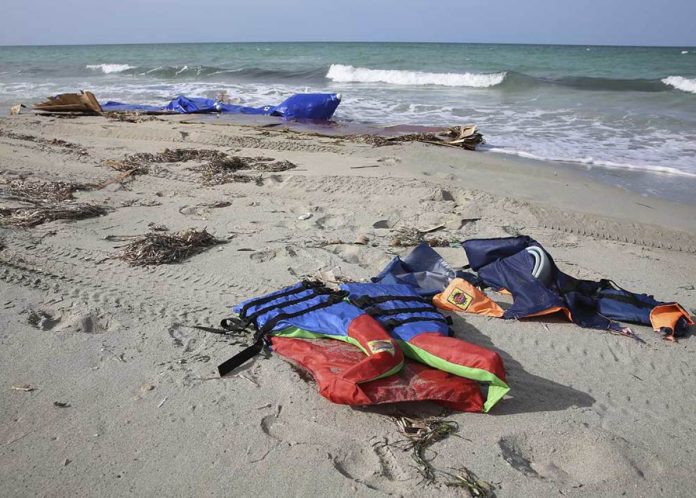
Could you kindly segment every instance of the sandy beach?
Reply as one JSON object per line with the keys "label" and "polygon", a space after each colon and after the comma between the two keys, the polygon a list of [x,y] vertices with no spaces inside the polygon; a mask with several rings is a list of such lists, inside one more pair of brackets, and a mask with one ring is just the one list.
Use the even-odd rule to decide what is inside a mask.
{"label": "sandy beach", "polygon": [[[562,270],[581,279],[611,278],[624,287],[696,310],[696,207],[605,185],[569,168],[417,143],[377,147],[336,137],[320,137],[274,128],[169,116],[132,123],[97,117],[59,118],[27,114],[0,118],[0,193],[9,180],[19,178],[101,185],[120,174],[107,164],[135,153],[158,153],[167,148],[211,149],[230,154],[293,162],[296,169],[254,173],[254,181],[210,185],[203,183],[196,161],[151,164],[148,172],[100,188],[74,192],[76,201],[105,207],[106,215],[74,221],[54,221],[30,228],[0,227],[0,488],[6,496],[463,496],[467,491],[440,483],[423,484],[409,452],[397,448],[402,437],[393,416],[442,414],[435,404],[356,409],[332,404],[317,394],[315,386],[279,357],[258,358],[233,376],[219,379],[215,367],[243,347],[244,342],[193,329],[190,325],[216,326],[234,304],[323,272],[358,281],[376,275],[394,255],[406,255],[412,248],[392,246],[400,230],[439,227],[436,235],[453,240],[526,234],[544,244]],[[559,319],[507,321],[476,316],[454,317],[456,335],[501,353],[512,391],[490,414],[448,413],[445,418],[459,424],[458,436],[440,441],[429,455],[440,469],[467,468],[495,486],[496,496],[691,496],[693,491],[696,398],[693,336],[670,344],[646,327],[633,327],[645,343],[595,330],[583,329]],[[116,257],[129,236],[141,235],[160,225],[173,231],[202,227],[225,242],[177,264],[133,267]],[[468,262],[460,246],[437,249],[452,265]],[[4,195],[1,208],[20,204]]]}

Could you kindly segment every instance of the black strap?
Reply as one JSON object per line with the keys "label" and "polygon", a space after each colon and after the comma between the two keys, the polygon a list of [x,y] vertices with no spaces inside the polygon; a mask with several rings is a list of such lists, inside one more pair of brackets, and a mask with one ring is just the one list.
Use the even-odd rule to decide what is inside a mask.
{"label": "black strap", "polygon": [[291,300],[276,304],[272,304],[259,309],[250,315],[244,318],[247,323],[253,323],[256,327],[256,322],[259,317],[274,309],[287,307],[316,298],[317,296],[335,293],[332,290],[324,287],[315,287],[308,295]]}
{"label": "black strap", "polygon": [[431,303],[431,299],[420,296],[406,296],[386,295],[374,296],[362,295],[360,296],[352,296],[349,298],[352,303],[359,307],[364,309],[373,305],[391,301],[412,302]]}
{"label": "black strap", "polygon": [[405,324],[409,323],[418,322],[442,322],[451,325],[452,321],[450,317],[441,316],[432,318],[424,317],[412,317],[401,320],[392,319],[384,321],[385,322],[379,321],[383,326],[389,330],[393,330],[398,327]]}
{"label": "black strap", "polygon": [[406,308],[384,309],[374,306],[364,310],[366,314],[374,317],[381,316],[388,316],[402,314],[425,313],[433,313],[440,314],[434,306],[418,307]]}
{"label": "black strap", "polygon": [[259,339],[253,344],[227,360],[218,366],[218,370],[220,377],[223,377],[251,359],[260,353],[263,349],[264,342],[262,338]]}
{"label": "black strap", "polygon": [[280,313],[269,320],[258,330],[256,335],[262,337],[271,332],[276,325],[281,321],[296,317],[313,311],[332,306],[340,302],[345,298],[346,294],[345,292],[339,291],[340,292],[333,293],[328,296],[328,299],[317,304],[292,313]]}
{"label": "black strap", "polygon": [[290,289],[286,291],[261,297],[260,298],[249,301],[243,305],[238,314],[242,319],[246,318],[246,314],[250,308],[270,302],[280,298],[302,292],[310,288],[319,287],[323,285],[319,282],[305,280],[301,282],[301,285],[295,288]]}
{"label": "black strap", "polygon": [[228,335],[228,334],[230,330],[225,328],[218,328],[202,326],[194,325],[186,325],[189,327],[194,329],[201,330],[207,332],[223,335]]}
{"label": "black strap", "polygon": [[263,350],[264,342],[267,334],[271,332],[276,325],[283,320],[293,318],[320,309],[332,306],[342,301],[347,294],[342,291],[329,294],[327,299],[317,304],[292,313],[280,313],[265,323],[254,335],[254,343],[242,351],[218,366],[218,371],[221,377],[231,372],[257,355]]}

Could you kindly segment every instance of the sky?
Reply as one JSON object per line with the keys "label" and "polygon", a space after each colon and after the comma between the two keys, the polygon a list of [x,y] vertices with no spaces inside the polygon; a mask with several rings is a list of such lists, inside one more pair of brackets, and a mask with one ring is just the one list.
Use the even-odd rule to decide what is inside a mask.
{"label": "sky", "polygon": [[696,0],[352,0],[92,0],[2,0],[2,27],[0,31],[0,45],[44,45],[67,44],[279,41],[387,41],[639,45],[696,46]]}

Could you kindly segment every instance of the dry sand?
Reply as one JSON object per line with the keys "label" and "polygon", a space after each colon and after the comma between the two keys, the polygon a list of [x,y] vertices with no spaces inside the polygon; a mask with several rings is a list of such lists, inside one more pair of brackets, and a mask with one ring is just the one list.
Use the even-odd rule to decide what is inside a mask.
{"label": "dry sand", "polygon": [[[583,278],[609,277],[625,287],[696,308],[696,209],[596,184],[571,172],[482,154],[415,144],[377,148],[333,138],[320,138],[251,127],[183,123],[177,118],[131,123],[92,118],[62,119],[29,115],[0,119],[0,180],[16,174],[47,180],[97,184],[117,174],[100,162],[136,152],[159,152],[168,147],[199,148],[292,161],[298,168],[282,173],[263,173],[261,182],[203,186],[192,162],[151,165],[150,172],[128,183],[75,194],[77,199],[110,207],[105,216],[71,222],[52,222],[28,229],[0,228],[0,394],[0,487],[3,496],[252,496],[461,496],[464,490],[422,484],[409,453],[383,444],[402,439],[389,413],[438,413],[432,406],[363,410],[330,404],[279,357],[260,358],[229,379],[217,379],[214,366],[241,348],[219,336],[188,328],[187,324],[215,326],[232,303],[276,289],[321,270],[360,280],[375,274],[394,256],[410,250],[389,245],[397,228],[445,226],[439,233],[458,239],[527,233],[543,243],[563,270]],[[555,320],[520,322],[468,317],[454,320],[458,336],[501,352],[513,391],[491,414],[451,414],[461,432],[434,447],[433,463],[440,468],[467,468],[496,485],[497,496],[685,496],[693,494],[696,399],[693,336],[668,344],[644,326],[635,328],[646,344]],[[104,237],[147,233],[150,222],[176,230],[202,227],[228,242],[174,266],[132,267],[113,257],[121,244]],[[466,264],[461,248],[439,250],[452,264]],[[350,242],[363,235],[369,238],[369,245],[324,244],[336,240]],[[84,150],[49,143],[54,137],[76,143]],[[392,230],[372,228],[379,219],[398,223]],[[33,392],[12,389],[32,385]],[[224,200],[229,207],[209,207]],[[18,133],[46,139],[29,140]]]}

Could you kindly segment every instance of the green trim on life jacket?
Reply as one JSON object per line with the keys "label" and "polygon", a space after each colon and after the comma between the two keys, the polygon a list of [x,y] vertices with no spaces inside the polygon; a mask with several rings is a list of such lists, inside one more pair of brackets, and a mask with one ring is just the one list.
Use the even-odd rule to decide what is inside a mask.
{"label": "green trim on life jacket", "polygon": [[508,385],[494,374],[485,370],[456,364],[445,360],[411,344],[405,341],[397,340],[398,345],[406,356],[440,370],[465,378],[470,379],[489,384],[487,399],[484,405],[484,412],[488,412],[511,389]]}
{"label": "green trim on life jacket", "polygon": [[[348,336],[344,336],[330,335],[311,332],[297,327],[289,327],[273,333],[272,335],[287,338],[316,339],[324,338],[338,340],[356,346],[367,356],[370,355],[357,340]],[[363,381],[366,382],[383,378],[390,376],[399,372],[403,366],[403,361],[393,368],[377,377]]]}

